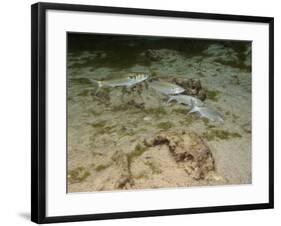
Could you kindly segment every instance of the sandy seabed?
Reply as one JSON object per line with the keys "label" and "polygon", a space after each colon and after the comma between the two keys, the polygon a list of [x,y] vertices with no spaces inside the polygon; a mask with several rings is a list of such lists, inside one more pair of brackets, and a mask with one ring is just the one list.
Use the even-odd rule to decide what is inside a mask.
{"label": "sandy seabed", "polygon": [[[251,60],[250,44],[244,54],[243,68],[237,63],[239,54],[231,48],[218,44],[211,44],[199,55],[187,57],[178,51],[170,49],[146,50],[139,54],[140,59],[150,60],[149,67],[139,64],[120,69],[108,67],[94,67],[89,63],[101,58],[107,59],[108,55],[106,51],[84,51],[72,53],[68,52],[68,143],[67,158],[68,192],[84,192],[129,189],[141,189],[234,184],[251,184],[251,73],[249,69]],[[200,81],[202,89],[206,95],[205,104],[215,109],[223,115],[224,123],[211,122],[194,114],[188,114],[189,108],[174,102],[167,104],[167,99],[151,89],[147,83],[142,83],[130,89],[125,90],[121,88],[104,88],[95,95],[95,88],[88,78],[101,79],[122,76],[134,71],[151,73],[152,79],[170,81],[179,78],[185,81]]]}

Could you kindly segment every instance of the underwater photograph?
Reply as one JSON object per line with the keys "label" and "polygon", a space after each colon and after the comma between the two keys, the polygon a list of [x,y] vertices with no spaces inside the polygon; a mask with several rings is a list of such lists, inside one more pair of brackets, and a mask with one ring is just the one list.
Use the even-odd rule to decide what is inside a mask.
{"label": "underwater photograph", "polygon": [[251,55],[252,41],[166,37],[78,33],[68,32],[67,37],[67,156],[67,193],[82,192],[113,191],[164,188],[183,188],[197,186],[214,186],[252,184],[252,133],[251,129],[252,113],[252,74]]}

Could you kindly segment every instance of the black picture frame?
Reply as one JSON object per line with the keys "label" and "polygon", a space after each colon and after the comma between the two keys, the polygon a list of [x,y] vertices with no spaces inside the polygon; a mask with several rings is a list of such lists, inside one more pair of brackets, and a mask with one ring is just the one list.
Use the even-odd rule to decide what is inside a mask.
{"label": "black picture frame", "polygon": [[[31,10],[31,15],[32,19],[31,24],[31,85],[32,89],[31,96],[31,131],[32,129],[31,147],[31,221],[38,223],[70,222],[79,221],[96,220],[124,218],[172,215],[230,211],[261,209],[268,209],[274,207],[274,131],[274,55],[274,18],[266,17],[216,14],[160,10],[129,8],[124,8],[97,6],[83,5],[48,3],[37,3],[32,5]],[[268,186],[269,190],[269,202],[265,203],[238,205],[192,208],[168,209],[163,209],[147,211],[126,212],[64,216],[46,217],[46,10],[57,10],[81,12],[97,12],[136,15],[185,18],[204,19],[247,22],[264,23],[269,25],[269,121],[269,132],[264,134],[269,136],[269,182]]]}

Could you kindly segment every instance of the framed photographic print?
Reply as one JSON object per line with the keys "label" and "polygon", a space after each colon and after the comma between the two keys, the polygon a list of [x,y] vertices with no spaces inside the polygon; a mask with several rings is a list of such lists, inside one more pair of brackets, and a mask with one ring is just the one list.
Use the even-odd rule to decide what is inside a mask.
{"label": "framed photographic print", "polygon": [[44,223],[139,217],[273,208],[273,18],[157,10],[46,3],[32,4],[32,203],[31,217],[33,222]]}

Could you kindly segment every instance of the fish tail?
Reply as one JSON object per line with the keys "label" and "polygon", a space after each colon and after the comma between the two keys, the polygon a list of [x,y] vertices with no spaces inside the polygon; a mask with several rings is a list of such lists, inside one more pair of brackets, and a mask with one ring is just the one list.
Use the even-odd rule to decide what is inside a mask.
{"label": "fish tail", "polygon": [[197,112],[197,111],[196,107],[192,108],[188,113],[189,114],[196,112]]}
{"label": "fish tail", "polygon": [[90,79],[90,81],[94,84],[98,86],[98,88],[102,88],[103,86],[103,82],[98,80]]}
{"label": "fish tail", "polygon": [[196,112],[198,111],[196,110],[198,110],[196,105],[195,105],[193,100],[191,100],[191,110],[187,113],[190,114]]}
{"label": "fish tail", "polygon": [[168,99],[167,103],[169,103],[174,100],[174,97],[172,96],[168,96],[169,99]]}
{"label": "fish tail", "polygon": [[97,85],[97,90],[96,88],[95,95],[96,95],[103,86],[103,82],[98,80],[90,79],[90,80],[93,84]]}
{"label": "fish tail", "polygon": [[224,121],[224,118],[221,116],[220,116],[218,121],[221,123],[225,122]]}

